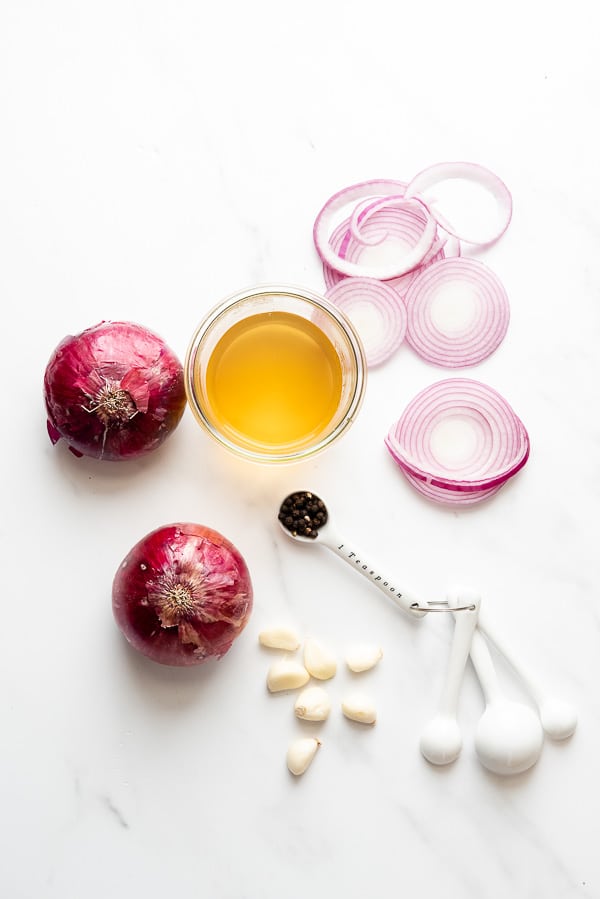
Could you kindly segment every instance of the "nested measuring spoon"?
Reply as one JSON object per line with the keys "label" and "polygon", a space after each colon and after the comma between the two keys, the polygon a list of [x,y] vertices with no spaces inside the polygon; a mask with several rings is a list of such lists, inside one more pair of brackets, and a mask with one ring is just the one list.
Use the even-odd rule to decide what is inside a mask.
{"label": "nested measuring spoon", "polygon": [[528,693],[537,705],[543,729],[549,737],[555,740],[564,740],[573,734],[577,725],[577,713],[571,704],[560,698],[550,695],[532,670],[516,657],[504,639],[500,637],[495,625],[490,622],[487,614],[480,615],[478,624],[481,631],[485,633],[488,638],[505,658],[520,678]]}
{"label": "nested measuring spoon", "polygon": [[492,772],[502,775],[518,774],[527,770],[537,762],[543,745],[544,734],[538,715],[528,705],[508,699],[501,690],[495,668],[487,643],[477,628],[473,635],[470,653],[472,662],[481,685],[486,704],[485,710],[477,725],[475,733],[475,749],[481,763]]}
{"label": "nested measuring spoon", "polygon": [[321,544],[332,551],[362,575],[412,617],[420,618],[429,612],[440,611],[450,611],[447,600],[421,603],[414,597],[398,588],[395,581],[385,575],[380,567],[376,565],[355,547],[340,536],[333,525],[327,507],[321,498],[309,491],[298,491],[287,496],[281,504],[278,515],[279,522],[288,537],[305,544]]}
{"label": "nested measuring spoon", "polygon": [[473,637],[478,619],[480,600],[479,595],[462,593],[459,597],[448,598],[450,608],[462,607],[462,611],[456,612],[453,638],[443,687],[436,714],[425,727],[420,740],[420,748],[423,755],[431,764],[444,765],[453,762],[458,756],[462,748],[462,737],[457,717],[459,695],[466,663],[469,657]]}

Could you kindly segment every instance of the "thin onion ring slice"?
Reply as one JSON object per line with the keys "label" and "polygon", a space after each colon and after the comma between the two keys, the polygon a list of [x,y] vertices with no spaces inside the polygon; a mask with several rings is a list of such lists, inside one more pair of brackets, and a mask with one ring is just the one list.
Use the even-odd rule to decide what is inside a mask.
{"label": "thin onion ring slice", "polygon": [[385,439],[385,444],[392,456],[401,468],[424,483],[450,490],[466,492],[486,490],[504,483],[525,465],[530,451],[530,441],[525,427],[510,405],[496,390],[481,382],[465,378],[453,378],[437,382],[427,387],[414,397],[397,421],[391,427]]}
{"label": "thin onion ring slice", "polygon": [[[410,181],[405,191],[405,198],[420,196],[435,220],[446,232],[462,241],[477,245],[488,245],[499,239],[507,229],[512,217],[512,197],[505,183],[492,171],[478,164],[460,161],[435,164],[421,171]],[[488,224],[487,228],[479,225],[472,232],[455,226],[449,219],[443,208],[443,203],[435,199],[433,190],[440,183],[458,179],[476,184],[481,187],[494,198],[496,205],[496,221]]]}
{"label": "thin onion ring slice", "polygon": [[[330,243],[334,251],[343,259],[353,262],[369,265],[373,260],[373,249],[382,245],[387,255],[392,255],[398,245],[413,245],[417,240],[424,227],[425,218],[418,208],[385,207],[361,222],[361,230],[365,241],[359,242],[352,235],[350,218],[344,219],[333,232],[330,238]],[[386,279],[386,283],[393,287],[403,296],[416,274],[432,262],[444,257],[449,240],[454,242],[454,238],[447,238],[438,236],[419,265],[409,272],[394,279]],[[327,263],[323,263],[323,271],[326,287],[330,288],[346,276],[331,268]]]}
{"label": "thin onion ring slice", "polygon": [[404,297],[408,316],[407,342],[425,361],[449,368],[475,365],[490,356],[501,343],[507,331],[510,317],[510,307],[506,292],[500,280],[487,266],[475,259],[464,257],[449,257],[436,262],[421,271],[410,284]]}
{"label": "thin onion ring slice", "polygon": [[464,508],[472,506],[484,501],[497,493],[503,485],[499,484],[493,487],[479,490],[467,491],[458,491],[432,485],[418,478],[405,469],[401,469],[403,475],[415,490],[429,500],[448,506]]}
{"label": "thin onion ring slice", "polygon": [[394,261],[379,265],[366,266],[345,259],[332,247],[330,239],[336,216],[352,202],[356,203],[370,197],[388,197],[404,190],[404,184],[395,181],[375,180],[352,185],[338,192],[328,199],[316,217],[313,229],[313,237],[316,249],[323,262],[343,275],[371,277],[380,280],[389,280],[400,276],[410,271],[420,264],[431,248],[436,237],[437,224],[419,197],[411,198],[411,206],[417,199],[425,220],[424,226],[416,242]]}
{"label": "thin onion ring slice", "polygon": [[368,365],[372,367],[381,364],[392,356],[403,342],[406,333],[407,321],[406,309],[397,291],[384,282],[368,278],[344,278],[326,292],[326,297],[343,311],[354,325],[363,344]]}

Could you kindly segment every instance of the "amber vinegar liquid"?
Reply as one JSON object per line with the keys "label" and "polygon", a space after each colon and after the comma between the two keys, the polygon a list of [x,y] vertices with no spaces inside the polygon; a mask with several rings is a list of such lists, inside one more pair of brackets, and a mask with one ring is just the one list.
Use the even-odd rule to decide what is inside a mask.
{"label": "amber vinegar liquid", "polygon": [[234,324],[218,341],[207,363],[205,379],[207,398],[214,424],[234,442],[263,452],[300,449],[327,429],[339,406],[342,390],[342,367],[340,359],[331,341],[314,322],[292,313],[276,311],[255,314]]}

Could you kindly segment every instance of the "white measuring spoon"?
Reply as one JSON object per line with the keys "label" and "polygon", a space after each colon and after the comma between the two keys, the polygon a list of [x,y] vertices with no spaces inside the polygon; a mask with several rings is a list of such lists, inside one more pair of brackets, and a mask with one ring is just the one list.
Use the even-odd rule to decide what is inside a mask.
{"label": "white measuring spoon", "polygon": [[453,638],[443,687],[436,714],[425,727],[420,740],[420,748],[423,755],[431,764],[444,765],[453,762],[459,755],[462,748],[462,737],[457,717],[459,694],[465,668],[478,618],[480,599],[478,595],[463,594],[449,601],[450,608],[457,605],[462,606],[461,611],[456,612]]}
{"label": "white measuring spoon", "polygon": [[496,672],[488,647],[482,634],[476,629],[473,635],[470,654],[472,662],[481,685],[486,703],[486,708],[475,730],[475,748],[480,761],[488,770],[501,775],[517,774],[527,770],[537,762],[543,745],[544,734],[538,715],[527,705],[507,699],[501,691]]}
{"label": "white measuring spoon", "polygon": [[564,740],[573,734],[577,725],[577,713],[571,704],[557,697],[549,695],[534,673],[520,660],[515,657],[503,638],[499,637],[495,624],[491,627],[487,614],[479,617],[478,626],[486,635],[496,648],[505,658],[517,674],[537,706],[543,728],[547,735],[555,740]]}
{"label": "white measuring spoon", "polygon": [[[415,617],[421,617],[428,613],[429,609],[422,607],[416,598],[400,590],[392,579],[386,576],[380,567],[370,560],[354,546],[350,544],[337,533],[331,521],[328,510],[326,524],[320,526],[315,537],[306,537],[299,533],[294,533],[279,519],[280,525],[289,538],[301,543],[313,545],[317,543],[327,547],[362,575],[406,612]],[[310,494],[317,500],[316,495]]]}

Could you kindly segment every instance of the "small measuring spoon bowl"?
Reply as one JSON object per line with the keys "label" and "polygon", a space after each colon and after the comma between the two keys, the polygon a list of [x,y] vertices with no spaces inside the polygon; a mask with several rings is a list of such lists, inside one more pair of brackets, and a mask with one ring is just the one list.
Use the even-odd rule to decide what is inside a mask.
{"label": "small measuring spoon bowl", "polygon": [[456,612],[453,638],[443,687],[436,714],[426,726],[421,736],[420,745],[421,752],[428,761],[436,765],[444,765],[455,761],[462,749],[462,736],[457,717],[459,695],[465,668],[478,618],[480,598],[477,594],[463,594],[449,598],[449,608],[460,606],[462,610]]}

